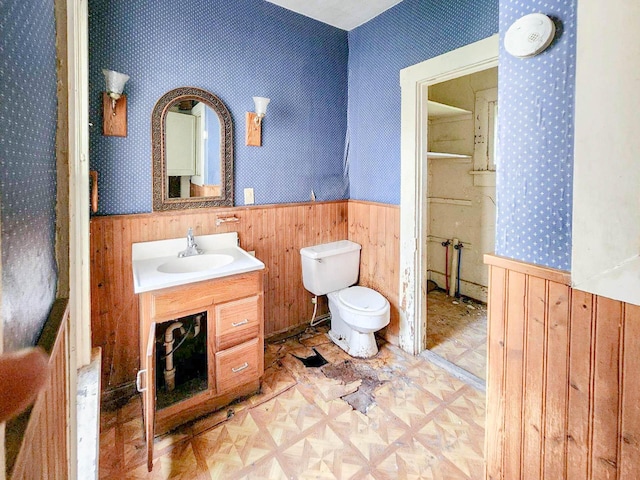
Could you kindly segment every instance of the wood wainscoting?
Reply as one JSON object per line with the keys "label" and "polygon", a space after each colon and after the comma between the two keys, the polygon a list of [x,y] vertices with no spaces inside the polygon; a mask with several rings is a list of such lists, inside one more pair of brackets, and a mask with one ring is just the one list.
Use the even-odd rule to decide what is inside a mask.
{"label": "wood wainscoting", "polygon": [[[133,290],[133,279],[131,263],[131,243],[187,236],[187,229],[192,226],[196,236],[237,231],[243,249],[254,252],[266,265],[265,286],[265,337],[292,329],[309,321],[312,314],[311,294],[304,289],[301,276],[300,248],[316,244],[348,238],[348,201],[343,201],[206,209],[145,214],[93,217],[91,221],[91,293],[92,345],[102,347],[103,360],[102,377],[103,390],[111,390],[126,385],[131,386],[139,366],[138,339],[138,302]],[[228,219],[232,220],[216,226],[216,219]]]}
{"label": "wood wainscoting", "polygon": [[382,333],[386,340],[393,344],[398,346],[399,326],[399,245],[399,206],[362,201],[350,200],[348,212],[349,228],[348,239],[362,245],[359,284],[376,290],[387,298],[391,306],[391,315],[390,324]]}
{"label": "wood wainscoting", "polygon": [[640,369],[640,307],[571,289],[569,273],[488,255],[484,258],[490,268],[486,446],[487,479],[636,479],[640,470],[640,383],[636,378]]}
{"label": "wood wainscoting", "polygon": [[69,342],[68,323],[69,308],[67,299],[58,299],[54,304],[37,344],[49,355],[49,371],[47,379],[30,410],[7,422],[6,427],[7,478],[14,480],[29,479],[41,479],[64,480],[69,478],[68,418],[70,414],[69,408],[68,349]]}

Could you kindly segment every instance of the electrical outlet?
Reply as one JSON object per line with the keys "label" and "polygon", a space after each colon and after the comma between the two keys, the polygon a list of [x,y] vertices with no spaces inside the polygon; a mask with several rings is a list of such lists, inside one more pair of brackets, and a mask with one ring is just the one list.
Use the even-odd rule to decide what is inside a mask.
{"label": "electrical outlet", "polygon": [[252,188],[245,188],[244,191],[244,204],[247,205],[251,205],[255,203],[254,198],[254,189]]}

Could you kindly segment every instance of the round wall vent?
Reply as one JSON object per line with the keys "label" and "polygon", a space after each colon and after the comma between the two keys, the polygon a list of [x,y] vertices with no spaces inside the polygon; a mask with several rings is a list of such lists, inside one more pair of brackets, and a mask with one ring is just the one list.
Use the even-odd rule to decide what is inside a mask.
{"label": "round wall vent", "polygon": [[504,43],[506,51],[515,57],[524,58],[533,56],[538,54],[545,50],[553,40],[555,33],[555,25],[551,19],[546,15],[538,13],[534,13],[522,17],[513,23],[506,32]]}

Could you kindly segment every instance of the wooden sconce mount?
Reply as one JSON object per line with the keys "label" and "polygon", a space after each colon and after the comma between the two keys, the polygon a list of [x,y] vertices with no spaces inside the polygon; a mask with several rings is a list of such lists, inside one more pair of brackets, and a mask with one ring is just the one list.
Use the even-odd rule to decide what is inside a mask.
{"label": "wooden sconce mount", "polygon": [[123,94],[119,99],[115,101],[115,111],[112,103],[113,99],[105,92],[103,92],[103,136],[112,136],[127,137],[127,97]]}
{"label": "wooden sconce mount", "polygon": [[261,146],[261,135],[262,121],[256,121],[258,118],[257,114],[253,112],[246,112],[246,146]]}

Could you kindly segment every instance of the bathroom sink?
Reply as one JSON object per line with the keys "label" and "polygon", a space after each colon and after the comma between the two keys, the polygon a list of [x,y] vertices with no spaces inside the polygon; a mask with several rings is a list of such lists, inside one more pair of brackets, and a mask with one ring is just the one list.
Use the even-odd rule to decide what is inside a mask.
{"label": "bathroom sink", "polygon": [[225,254],[204,254],[180,258],[176,258],[166,262],[158,266],[157,270],[162,273],[167,273],[171,274],[176,273],[193,273],[211,270],[230,264],[234,260],[233,256]]}
{"label": "bathroom sink", "polygon": [[178,253],[184,251],[186,242],[184,237],[180,238],[134,243],[132,247],[132,266],[134,285],[134,293],[140,293],[249,272],[264,269],[265,264],[238,246],[238,236],[236,232],[219,234],[201,235],[194,238],[202,254],[184,257],[177,257]]}

